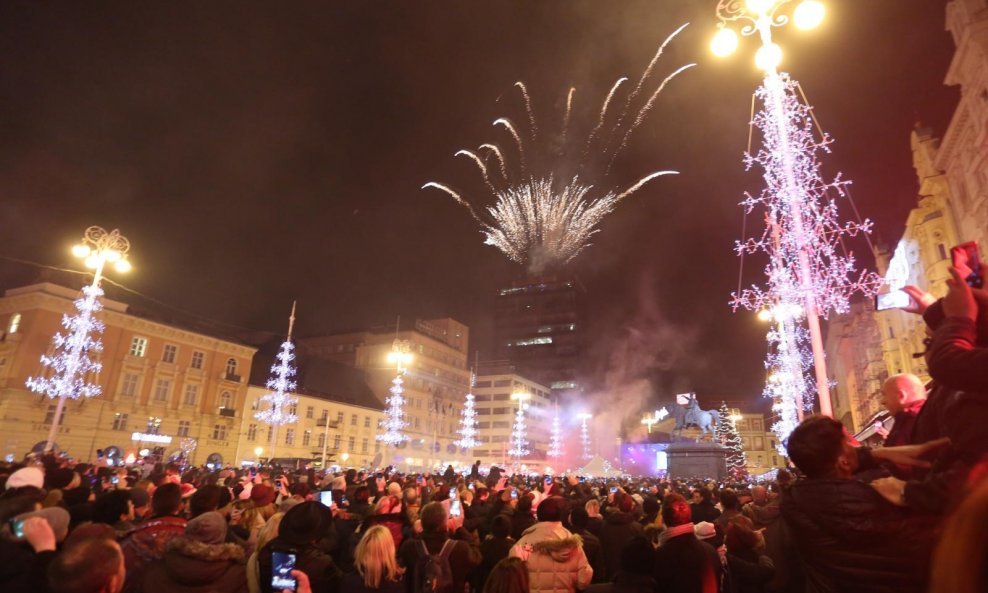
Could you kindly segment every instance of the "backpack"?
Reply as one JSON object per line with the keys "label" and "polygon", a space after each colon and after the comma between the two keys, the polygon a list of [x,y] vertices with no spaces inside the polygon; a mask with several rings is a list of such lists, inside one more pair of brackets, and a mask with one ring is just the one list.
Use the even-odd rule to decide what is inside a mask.
{"label": "backpack", "polygon": [[449,557],[457,540],[447,539],[438,554],[430,554],[422,540],[416,540],[416,544],[419,551],[419,558],[416,564],[414,574],[414,584],[413,589],[414,593],[451,593],[453,582],[452,570],[449,561]]}

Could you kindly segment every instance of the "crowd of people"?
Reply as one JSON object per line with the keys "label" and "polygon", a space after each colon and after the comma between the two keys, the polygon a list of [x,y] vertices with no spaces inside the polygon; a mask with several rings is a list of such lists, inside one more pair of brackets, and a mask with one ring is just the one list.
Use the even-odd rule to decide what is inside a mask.
{"label": "crowd of people", "polygon": [[782,471],[769,483],[662,480],[658,478],[505,475],[497,468],[482,476],[478,461],[468,473],[418,474],[348,470],[335,474],[270,467],[212,470],[158,464],[125,469],[88,465],[49,455],[0,466],[0,591],[7,593],[337,593],[576,593],[934,592],[969,593],[988,591],[988,462],[988,295],[967,286],[957,270],[948,295],[938,302],[910,286],[916,310],[931,327],[927,359],[934,384],[924,387],[909,377],[892,377],[884,388],[885,401],[898,420],[887,447],[859,448],[839,421],[823,416],[805,418],[787,439],[787,452],[795,471]]}

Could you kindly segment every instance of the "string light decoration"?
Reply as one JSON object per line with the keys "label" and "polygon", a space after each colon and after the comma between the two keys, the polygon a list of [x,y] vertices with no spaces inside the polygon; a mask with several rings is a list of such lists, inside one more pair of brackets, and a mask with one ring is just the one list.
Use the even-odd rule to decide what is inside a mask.
{"label": "string light decoration", "polygon": [[588,460],[592,458],[591,443],[588,422],[592,415],[588,413],[579,414],[579,418],[581,421],[581,434],[582,456],[583,460]]}
{"label": "string light decoration", "polygon": [[389,395],[385,401],[386,406],[385,415],[379,426],[385,431],[375,436],[376,440],[386,444],[396,446],[409,440],[409,436],[403,430],[409,425],[404,412],[406,400],[403,395],[403,377],[406,371],[405,366],[411,362],[410,345],[407,340],[400,340],[396,338],[392,346],[392,350],[388,356],[388,361],[396,364],[396,375],[389,390]]}
{"label": "string light decoration", "polygon": [[[764,210],[765,227],[761,237],[744,237],[735,245],[739,257],[758,252],[769,254],[766,287],[754,286],[732,293],[733,309],[767,310],[780,305],[799,306],[808,331],[820,413],[833,416],[819,316],[848,312],[851,294],[875,295],[883,282],[874,272],[856,272],[853,254],[844,250],[844,239],[871,232],[871,221],[841,223],[835,199],[846,196],[847,182],[839,174],[829,182],[822,177],[820,155],[830,152],[831,138],[816,125],[810,105],[799,99],[800,85],[777,69],[782,60],[782,49],[772,41],[772,29],[794,21],[799,28],[813,28],[824,18],[823,6],[815,0],[802,0],[791,18],[778,12],[790,0],[720,0],[716,11],[721,24],[711,46],[716,55],[729,55],[737,46],[737,36],[730,24],[739,23],[741,35],[758,35],[762,44],[755,56],[756,65],[765,72],[763,82],[754,95],[762,106],[751,122],[762,134],[762,147],[752,154],[750,147],[744,158],[745,168],[762,167],[765,186],[758,195],[747,194],[742,203],[746,216],[757,208]],[[793,336],[785,335],[796,322],[778,325],[779,343],[785,343],[788,351],[795,351]],[[793,402],[800,415],[807,402]],[[795,398],[798,394],[786,392],[779,396]]]}
{"label": "string light decoration", "polygon": [[471,449],[481,444],[476,440],[477,430],[477,423],[475,405],[475,396],[471,393],[476,384],[476,374],[472,372],[471,379],[471,390],[466,394],[463,408],[461,412],[460,425],[458,432],[461,438],[456,443],[460,448]]}
{"label": "string light decoration", "polygon": [[547,455],[550,459],[557,460],[561,459],[564,455],[564,449],[562,435],[561,425],[557,409],[554,415],[551,427],[549,447],[547,451]]}
{"label": "string light decoration", "polygon": [[530,452],[528,448],[527,433],[527,426],[525,418],[525,412],[528,407],[527,401],[531,398],[530,394],[522,392],[516,392],[511,395],[511,399],[518,402],[518,407],[512,428],[511,441],[511,448],[507,451],[510,456],[516,458],[516,465],[520,463],[521,458],[527,456]]}
{"label": "string light decoration", "polygon": [[126,257],[130,247],[129,241],[115,229],[109,232],[98,226],[93,226],[86,229],[81,242],[72,249],[73,255],[84,260],[87,267],[94,270],[92,283],[82,288],[82,296],[74,301],[75,315],[63,315],[61,324],[66,333],[58,332],[53,336],[51,350],[40,358],[42,369],[41,375],[27,377],[26,386],[32,391],[58,400],[45,448],[46,453],[52,450],[67,400],[100,396],[103,390],[96,380],[102,368],[99,356],[103,347],[101,338],[105,325],[95,316],[103,309],[99,299],[104,295],[100,285],[106,264],[112,263],[118,272],[126,272],[131,269]]}
{"label": "string light decoration", "polygon": [[778,319],[767,334],[768,354],[765,364],[768,375],[763,395],[773,401],[772,407],[774,419],[771,429],[777,438],[776,450],[780,455],[787,456],[786,443],[789,436],[798,424],[807,407],[812,408],[813,381],[811,377],[813,365],[813,357],[808,344],[809,336],[806,329],[795,325],[792,319]]}
{"label": "string light decoration", "polygon": [[271,369],[271,375],[266,384],[267,388],[273,390],[259,398],[258,410],[254,415],[257,420],[269,425],[273,430],[269,456],[273,459],[276,446],[279,427],[283,425],[297,423],[298,419],[297,415],[291,411],[291,407],[297,404],[298,399],[290,394],[296,389],[296,384],[293,378],[297,372],[293,362],[295,358],[292,337],[296,307],[294,302],[290,317],[287,338],[282,344]]}
{"label": "string light decoration", "polygon": [[746,466],[747,462],[746,454],[743,448],[743,442],[736,425],[737,417],[732,416],[724,401],[719,408],[719,419],[715,431],[715,439],[728,450],[725,460],[728,473],[732,479],[739,480],[745,479],[748,474]]}

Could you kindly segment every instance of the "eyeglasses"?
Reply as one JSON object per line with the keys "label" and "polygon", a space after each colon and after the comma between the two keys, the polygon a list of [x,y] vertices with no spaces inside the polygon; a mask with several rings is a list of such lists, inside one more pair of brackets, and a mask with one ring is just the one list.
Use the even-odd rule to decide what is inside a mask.
{"label": "eyeglasses", "polygon": [[912,354],[912,358],[916,359],[925,356],[931,346],[933,342],[933,337],[925,337],[922,342],[924,346],[924,351]]}

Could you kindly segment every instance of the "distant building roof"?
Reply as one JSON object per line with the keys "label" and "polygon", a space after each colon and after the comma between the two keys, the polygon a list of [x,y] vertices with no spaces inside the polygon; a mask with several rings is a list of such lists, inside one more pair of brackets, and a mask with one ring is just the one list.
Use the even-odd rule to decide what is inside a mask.
{"label": "distant building roof", "polygon": [[[297,386],[296,393],[329,401],[334,401],[382,411],[384,406],[367,383],[367,376],[364,371],[344,364],[300,353],[296,349],[296,357],[293,362],[298,370],[295,379]],[[268,341],[260,347],[253,360],[249,384],[264,387],[271,374],[271,370],[283,339]]]}

